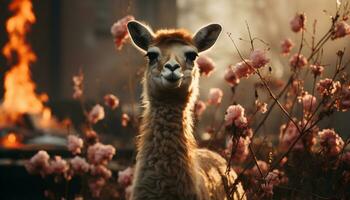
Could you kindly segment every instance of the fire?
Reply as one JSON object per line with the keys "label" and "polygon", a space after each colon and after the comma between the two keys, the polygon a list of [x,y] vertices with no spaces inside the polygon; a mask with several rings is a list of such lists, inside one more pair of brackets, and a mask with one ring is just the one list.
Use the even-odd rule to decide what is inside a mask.
{"label": "fire", "polygon": [[20,141],[17,135],[16,134],[16,133],[11,132],[9,133],[5,136],[4,137],[2,140],[2,146],[6,148],[11,148],[20,147],[21,145]]}
{"label": "fire", "polygon": [[5,93],[3,102],[0,109],[1,114],[4,119],[0,119],[0,124],[2,123],[15,122],[20,115],[25,113],[42,115],[46,118],[51,116],[51,111],[44,107],[43,101],[47,99],[47,95],[37,95],[35,92],[35,83],[31,80],[30,64],[36,61],[36,56],[29,45],[26,41],[26,35],[30,27],[36,20],[34,13],[32,11],[32,4],[31,0],[13,0],[9,7],[10,11],[14,12],[14,15],[7,20],[6,27],[9,39],[8,43],[4,47],[2,52],[9,62],[13,64],[12,68],[6,72],[4,80]]}

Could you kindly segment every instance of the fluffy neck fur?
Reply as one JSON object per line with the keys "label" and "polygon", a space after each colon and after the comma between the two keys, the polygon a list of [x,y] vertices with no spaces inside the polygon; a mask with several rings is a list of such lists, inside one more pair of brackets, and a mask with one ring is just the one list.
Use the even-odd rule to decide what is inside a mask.
{"label": "fluffy neck fur", "polygon": [[195,195],[197,178],[196,175],[197,166],[195,156],[196,143],[192,131],[193,118],[192,117],[194,104],[198,94],[198,72],[196,72],[190,88],[188,96],[182,101],[160,100],[151,97],[147,89],[147,80],[144,80],[143,100],[144,108],[142,118],[140,134],[138,142],[138,148],[136,176],[138,176],[135,190],[139,190],[136,196],[149,198],[151,196],[142,196],[140,191],[151,191],[144,188],[157,187],[157,197],[171,196],[175,198],[198,199]]}

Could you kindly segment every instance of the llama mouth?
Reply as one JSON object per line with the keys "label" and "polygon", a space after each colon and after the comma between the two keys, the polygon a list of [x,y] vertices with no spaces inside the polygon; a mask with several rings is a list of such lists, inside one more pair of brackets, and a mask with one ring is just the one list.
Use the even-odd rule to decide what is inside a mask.
{"label": "llama mouth", "polygon": [[169,75],[168,77],[162,76],[161,77],[162,86],[165,88],[169,89],[172,88],[176,88],[180,87],[181,83],[181,78],[176,77],[176,74],[175,76]]}
{"label": "llama mouth", "polygon": [[177,83],[181,78],[181,77],[176,75],[173,73],[167,76],[164,76],[164,79],[171,83]]}

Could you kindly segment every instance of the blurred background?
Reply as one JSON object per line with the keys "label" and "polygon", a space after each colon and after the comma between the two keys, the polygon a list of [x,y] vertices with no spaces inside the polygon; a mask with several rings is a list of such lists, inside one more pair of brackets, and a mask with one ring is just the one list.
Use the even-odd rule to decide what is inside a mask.
{"label": "blurred background", "polygon": [[[30,65],[32,79],[36,85],[36,93],[46,93],[49,99],[47,105],[52,111],[52,115],[60,121],[68,118],[78,130],[84,119],[79,103],[72,98],[72,76],[76,74],[82,69],[85,81],[84,86],[84,94],[86,102],[91,105],[95,102],[103,103],[103,95],[110,93],[116,95],[120,100],[121,107],[114,111],[107,111],[107,118],[95,128],[105,136],[105,140],[117,147],[117,154],[126,159],[131,159],[133,154],[134,138],[138,129],[130,125],[124,129],[121,125],[121,113],[128,113],[132,115],[132,110],[136,111],[132,117],[136,118],[139,107],[141,89],[140,82],[140,75],[145,62],[142,54],[129,44],[125,45],[121,50],[116,50],[110,30],[113,23],[126,15],[133,15],[138,20],[146,23],[155,30],[162,28],[185,28],[193,33],[201,27],[211,22],[220,23],[223,27],[223,31],[217,43],[207,54],[216,64],[215,72],[209,77],[202,77],[200,85],[200,99],[206,101],[209,88],[218,87],[224,90],[224,100],[218,111],[213,115],[219,122],[223,118],[225,110],[231,102],[229,85],[223,79],[225,69],[231,64],[235,64],[240,60],[227,34],[230,32],[244,55],[248,56],[250,45],[246,26],[248,22],[253,35],[265,41],[256,44],[262,48],[269,49],[272,67],[272,72],[268,74],[271,78],[286,81],[290,71],[288,59],[280,55],[280,41],[286,38],[291,38],[297,45],[300,41],[300,34],[291,33],[289,22],[296,12],[305,12],[307,17],[307,31],[305,37],[310,40],[313,21],[317,18],[317,38],[326,32],[330,25],[329,14],[334,13],[336,6],[335,0],[195,0],[62,0],[33,0],[33,9],[36,19],[27,36],[27,40],[37,57],[36,61]],[[350,40],[337,40],[325,46],[322,62],[327,65],[324,76],[326,77],[333,73],[337,49],[349,48]],[[247,80],[243,80],[236,90],[234,101],[248,107],[254,104],[254,85],[257,81],[256,76]],[[325,121],[322,126],[332,126],[342,135],[348,135],[350,131],[348,124],[350,113],[338,113],[330,119]],[[1,0],[0,5],[0,48],[4,46],[8,40],[8,35],[5,29],[6,20],[13,14],[8,9],[11,0]],[[267,136],[279,133],[279,124],[286,120],[277,109],[265,124],[263,133]],[[196,134],[200,137],[208,128],[208,123],[212,121],[213,113],[213,108],[209,108],[200,121]],[[0,153],[1,158],[28,158],[33,152],[26,154],[17,150],[3,148]],[[0,83],[4,82],[5,73],[12,67],[11,63],[1,54],[0,59]],[[46,131],[22,131],[31,136],[36,132],[42,137]],[[2,136],[8,134],[8,127],[2,127]],[[311,89],[312,80],[305,80],[308,85],[307,89]],[[64,144],[64,141],[53,140],[55,144]],[[0,87],[0,94],[4,95],[4,87]],[[350,58],[347,50],[345,60]],[[308,54],[307,47],[303,53]],[[262,94],[261,98],[268,98]],[[2,180],[1,185],[6,184]],[[66,132],[61,130],[57,132]]]}

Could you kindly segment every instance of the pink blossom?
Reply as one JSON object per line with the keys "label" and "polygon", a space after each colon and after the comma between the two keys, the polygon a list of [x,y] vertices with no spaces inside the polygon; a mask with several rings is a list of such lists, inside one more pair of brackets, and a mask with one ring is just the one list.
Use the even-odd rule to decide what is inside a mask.
{"label": "pink blossom", "polygon": [[126,127],[127,126],[130,120],[130,118],[128,114],[124,113],[122,114],[121,123],[123,127]]}
{"label": "pink blossom", "polygon": [[113,110],[119,106],[119,99],[115,96],[111,94],[108,94],[104,96],[104,102],[106,106],[109,106],[112,110],[113,108]]}
{"label": "pink blossom", "polygon": [[89,161],[95,164],[107,164],[112,158],[115,154],[116,151],[114,147],[110,145],[105,145],[101,143],[97,143],[88,147],[87,154]]}
{"label": "pink blossom", "polygon": [[344,142],[340,136],[332,129],[324,129],[318,133],[318,135],[320,139],[320,144],[323,151],[326,155],[331,156],[337,156],[341,151],[344,145]]}
{"label": "pink blossom", "polygon": [[[239,137],[238,142],[236,138],[228,142],[225,152],[226,156],[227,155],[232,157],[230,157],[234,163],[240,163],[244,162],[247,158],[249,154],[249,150],[248,147],[250,143],[251,142],[249,137]],[[231,155],[232,151],[233,149],[233,155]]]}
{"label": "pink blossom", "polygon": [[290,62],[290,66],[291,66],[293,70],[299,69],[305,66],[308,62],[306,57],[301,54],[295,54],[291,57]]}
{"label": "pink blossom", "polygon": [[128,15],[114,23],[111,28],[111,34],[113,35],[115,44],[118,50],[119,50],[122,48],[123,44],[127,41],[129,37],[128,35],[127,26],[128,22],[133,20],[136,18],[132,17],[134,16]]}
{"label": "pink blossom", "polygon": [[84,77],[82,72],[79,72],[79,74],[74,76],[73,75],[72,81],[73,79],[73,88],[74,92],[73,93],[73,97],[74,99],[78,99],[82,97],[83,93],[83,83]]}
{"label": "pink blossom", "polygon": [[324,70],[324,67],[320,65],[316,64],[317,65],[310,65],[311,70],[315,77],[318,76],[320,76]]}
{"label": "pink blossom", "polygon": [[95,176],[99,176],[105,178],[103,179],[108,179],[112,176],[112,172],[103,165],[91,165],[90,168],[91,175]]}
{"label": "pink blossom", "polygon": [[267,58],[266,53],[265,51],[258,49],[253,51],[252,51],[250,55],[250,59],[252,64],[252,68],[253,67],[257,69],[260,68],[264,66],[269,62],[269,58]]}
{"label": "pink blossom", "polygon": [[303,107],[304,113],[308,113],[313,112],[316,108],[317,104],[316,106],[316,97],[315,97],[311,95],[306,92],[301,98],[299,101],[301,101],[303,105]]}
{"label": "pink blossom", "polygon": [[25,165],[27,171],[31,174],[36,174],[38,173],[44,176],[47,174],[49,165],[49,161],[50,157],[46,151],[42,150],[41,150],[31,158]]}
{"label": "pink blossom", "polygon": [[200,70],[200,74],[202,75],[209,76],[213,71],[215,67],[215,64],[212,59],[206,56],[202,55],[201,56],[200,55],[196,61],[197,64]]}
{"label": "pink blossom", "polygon": [[198,100],[195,105],[195,114],[197,117],[201,116],[206,109],[206,105],[203,101],[199,100]]}
{"label": "pink blossom", "polygon": [[265,178],[265,184],[264,182],[261,186],[263,190],[265,196],[270,196],[270,198],[273,194],[273,188],[282,184],[286,184],[288,182],[288,178],[289,177],[285,176],[284,172],[279,171],[278,169],[274,169],[274,170],[268,173]]}
{"label": "pink blossom", "polygon": [[74,158],[70,160],[70,162],[71,166],[75,173],[82,173],[80,174],[88,172],[90,167],[88,163],[86,162],[85,158],[79,157],[80,156],[75,156]]}
{"label": "pink blossom", "polygon": [[222,100],[223,94],[222,90],[218,88],[211,88],[208,95],[208,104],[212,105],[216,105],[220,104]]}
{"label": "pink blossom", "polygon": [[241,62],[240,62],[235,65],[233,69],[233,71],[238,79],[245,77],[247,78],[248,77],[252,74],[254,73],[254,69],[252,67],[252,62],[250,60],[246,60]]}
{"label": "pink blossom", "polygon": [[118,174],[118,183],[124,187],[126,187],[132,184],[134,170],[130,167],[127,168],[122,171],[119,171]]}
{"label": "pink blossom", "polygon": [[63,174],[67,172],[69,168],[69,166],[66,160],[62,159],[63,158],[59,156],[55,156],[54,159],[55,160],[50,161],[50,163],[48,169],[47,169],[50,174]]}
{"label": "pink blossom", "polygon": [[340,82],[338,81],[332,81],[332,79],[326,78],[321,80],[320,80],[317,84],[316,88],[318,92],[322,95],[327,95],[334,94],[340,87]]}
{"label": "pink blossom", "polygon": [[236,127],[241,128],[245,128],[247,125],[247,120],[245,116],[245,112],[244,108],[240,105],[233,105],[229,106],[226,112],[225,119],[225,124],[226,126],[230,126],[234,123]]}
{"label": "pink blossom", "polygon": [[297,13],[294,18],[290,21],[290,24],[292,31],[297,32],[298,32],[305,28],[306,17],[304,13]]}
{"label": "pink blossom", "polygon": [[81,153],[81,149],[83,146],[83,140],[80,138],[74,135],[69,135],[68,138],[68,150],[72,152],[74,154],[79,154]]}
{"label": "pink blossom", "polygon": [[350,26],[344,21],[342,21],[337,23],[331,37],[333,39],[341,38],[346,36],[350,34]]}
{"label": "pink blossom", "polygon": [[89,121],[94,124],[103,119],[104,119],[105,115],[104,109],[101,105],[97,104],[96,104],[89,113],[88,116]]}
{"label": "pink blossom", "polygon": [[105,179],[101,178],[97,178],[99,179],[93,179],[89,181],[89,184],[88,184],[91,191],[93,197],[99,197],[101,192],[103,188],[106,183]]}
{"label": "pink blossom", "polygon": [[224,79],[231,85],[231,87],[237,86],[240,81],[240,80],[237,76],[236,74],[231,67],[233,66],[229,66],[226,70],[224,75]]}
{"label": "pink blossom", "polygon": [[244,116],[239,116],[234,122],[235,126],[238,128],[239,128],[243,129],[247,127],[248,123],[248,121],[246,117]]}
{"label": "pink blossom", "polygon": [[[299,132],[297,128],[293,122],[288,122],[287,124],[283,124],[280,128],[279,141],[279,146],[282,151],[287,151],[290,147],[295,141],[298,137],[300,133]],[[299,140],[293,148],[295,150],[303,150],[304,148],[304,146],[302,140]]]}
{"label": "pink blossom", "polygon": [[294,46],[294,44],[291,39],[284,39],[281,43],[282,54],[285,55],[289,54],[291,50]]}

